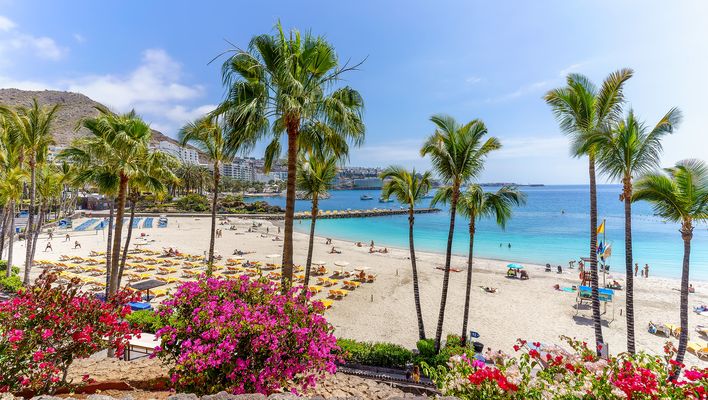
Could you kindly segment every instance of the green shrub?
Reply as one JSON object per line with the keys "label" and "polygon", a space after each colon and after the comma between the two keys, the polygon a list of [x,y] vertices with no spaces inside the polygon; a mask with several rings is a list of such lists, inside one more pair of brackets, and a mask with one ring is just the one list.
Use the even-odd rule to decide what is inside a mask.
{"label": "green shrub", "polygon": [[349,339],[338,339],[337,343],[341,350],[341,356],[348,362],[374,366],[394,368],[403,368],[409,363],[413,362],[413,353],[409,350],[401,346],[389,343],[380,343],[360,342]]}
{"label": "green shrub", "polygon": [[6,278],[5,273],[7,266],[7,261],[3,260],[0,263],[0,291],[11,292],[17,292],[22,286],[22,281],[19,276],[20,268],[14,265],[11,269],[11,276],[7,277]]}
{"label": "green shrub", "polygon": [[136,311],[126,316],[126,320],[135,328],[148,333],[154,333],[165,325],[161,318],[154,311],[150,310],[139,310],[141,311]]}
{"label": "green shrub", "polygon": [[191,193],[181,197],[175,201],[175,206],[181,211],[191,211],[200,212],[209,210],[210,206],[207,197],[205,196],[194,193]]}
{"label": "green shrub", "polygon": [[471,359],[475,354],[474,349],[470,347],[465,347],[461,346],[461,340],[459,336],[455,335],[448,335],[446,344],[440,350],[438,354],[435,353],[433,339],[427,339],[418,341],[416,345],[419,353],[415,358],[414,362],[417,364],[424,362],[428,365],[434,367],[446,365],[451,356],[465,354]]}

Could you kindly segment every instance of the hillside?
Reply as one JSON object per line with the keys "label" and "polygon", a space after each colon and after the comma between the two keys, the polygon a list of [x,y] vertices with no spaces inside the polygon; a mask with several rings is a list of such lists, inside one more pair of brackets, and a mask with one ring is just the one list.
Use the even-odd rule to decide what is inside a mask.
{"label": "hillside", "polygon": [[[93,116],[99,114],[95,108],[99,103],[82,94],[70,92],[49,90],[41,91],[29,91],[14,89],[0,89],[0,104],[12,106],[21,105],[29,106],[35,97],[41,105],[60,104],[52,131],[57,145],[64,146],[70,144],[72,140],[80,136],[89,135],[85,128],[75,131],[78,122],[81,118]],[[153,134],[152,143],[163,141],[178,142],[156,130],[152,130]]]}

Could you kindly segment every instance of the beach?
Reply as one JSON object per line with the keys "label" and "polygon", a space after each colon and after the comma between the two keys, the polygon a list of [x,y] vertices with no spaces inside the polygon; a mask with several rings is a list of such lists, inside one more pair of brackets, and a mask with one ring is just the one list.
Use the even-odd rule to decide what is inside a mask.
{"label": "beach", "polygon": [[[490,348],[510,353],[517,339],[560,344],[562,334],[594,343],[590,306],[575,310],[576,294],[554,289],[554,285],[568,287],[579,285],[578,270],[564,268],[563,273],[544,272],[544,266],[525,264],[530,280],[506,278],[506,261],[474,258],[469,329],[479,333],[478,341]],[[334,328],[336,337],[370,341],[387,341],[414,349],[418,336],[413,297],[411,268],[408,248],[388,248],[388,253],[369,253],[369,239],[361,236],[362,248],[352,242],[334,239],[331,244],[326,244],[326,238],[315,237],[313,261],[324,261],[330,273],[337,268],[334,263],[350,263],[343,269],[368,268],[365,273],[376,275],[374,283],[365,283],[340,300],[335,300],[325,315]],[[648,321],[679,324],[679,279],[651,277],[634,279],[636,349],[661,354],[666,338],[650,334],[647,330]],[[230,217],[229,222],[237,230],[229,230],[230,225],[217,225],[224,235],[216,240],[215,253],[224,257],[216,264],[223,265],[236,249],[254,253],[243,256],[246,260],[279,263],[283,242],[272,240],[278,235],[279,222]],[[206,216],[198,218],[169,217],[168,228],[141,228],[133,230],[132,244],[140,243],[139,247],[159,251],[171,247],[183,253],[202,255],[208,247],[210,218]],[[427,337],[434,337],[439,308],[443,271],[435,268],[444,265],[444,254],[417,252],[422,307]],[[48,234],[43,233],[38,242],[35,260],[58,260],[62,255],[87,257],[91,251],[106,251],[105,232],[92,230],[82,232],[68,231],[72,240],[65,241],[65,230],[56,230],[52,242],[53,251],[44,252]],[[444,328],[445,333],[460,334],[464,301],[467,258],[455,256],[452,261],[452,267],[461,271],[451,273]],[[603,334],[611,354],[626,350],[625,293],[621,290],[615,292],[614,301],[607,305]],[[708,282],[693,281],[696,293],[689,295],[689,308],[708,303]],[[308,236],[302,233],[294,232],[295,264],[305,265]],[[689,311],[689,338],[696,337],[695,326],[708,324],[708,318]],[[14,247],[16,264],[20,264],[25,248],[25,242],[17,242]],[[701,361],[691,353],[686,353],[687,365],[699,365]],[[607,281],[617,280],[624,285],[624,276],[613,272]],[[497,287],[497,293],[486,293],[481,287]],[[327,297],[326,288],[314,298]],[[342,254],[329,254],[333,245]],[[42,269],[35,266],[32,276],[37,276]],[[73,249],[75,240],[80,242],[81,249]],[[74,220],[74,226],[78,226],[84,219]],[[254,222],[262,226],[252,228]],[[679,340],[670,338],[676,345]]]}

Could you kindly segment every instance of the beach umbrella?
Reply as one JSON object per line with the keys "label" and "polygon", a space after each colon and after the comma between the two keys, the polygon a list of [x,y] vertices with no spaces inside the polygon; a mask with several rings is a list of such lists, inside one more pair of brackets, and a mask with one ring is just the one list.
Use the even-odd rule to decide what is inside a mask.
{"label": "beach umbrella", "polygon": [[312,262],[313,265],[326,265],[326,262],[324,261],[315,261],[317,262]]}
{"label": "beach umbrella", "polygon": [[523,269],[524,267],[522,265],[513,263],[512,264],[508,264],[507,267],[508,269],[519,270]]}
{"label": "beach umbrella", "polygon": [[356,271],[365,271],[370,269],[370,267],[358,267],[360,268],[355,268]]}
{"label": "beach umbrella", "polygon": [[267,257],[265,258],[277,258],[281,257],[281,254],[270,254],[265,256]]}
{"label": "beach umbrella", "polygon": [[335,260],[334,265],[342,267],[345,267],[350,265],[350,263],[345,261],[336,261]]}

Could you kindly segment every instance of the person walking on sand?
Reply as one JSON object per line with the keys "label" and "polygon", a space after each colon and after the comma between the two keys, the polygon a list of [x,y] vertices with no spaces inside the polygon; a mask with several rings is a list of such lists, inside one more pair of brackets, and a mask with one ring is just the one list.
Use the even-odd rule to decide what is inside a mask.
{"label": "person walking on sand", "polygon": [[49,251],[53,251],[53,249],[51,244],[52,243],[48,241],[45,247],[45,252]]}
{"label": "person walking on sand", "polygon": [[80,245],[79,241],[75,241],[74,248],[75,249],[79,248],[80,249],[81,247],[81,243]]}
{"label": "person walking on sand", "polygon": [[65,242],[70,241],[71,239],[69,234],[67,233],[65,237]]}
{"label": "person walking on sand", "polygon": [[48,232],[48,240],[52,240],[53,238],[53,232],[54,231],[50,230]]}
{"label": "person walking on sand", "polygon": [[644,270],[644,278],[648,278],[649,274],[649,267],[648,262],[646,265],[645,263]]}
{"label": "person walking on sand", "polygon": [[634,273],[635,277],[639,274],[638,273],[639,268],[638,263],[635,263]]}

